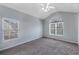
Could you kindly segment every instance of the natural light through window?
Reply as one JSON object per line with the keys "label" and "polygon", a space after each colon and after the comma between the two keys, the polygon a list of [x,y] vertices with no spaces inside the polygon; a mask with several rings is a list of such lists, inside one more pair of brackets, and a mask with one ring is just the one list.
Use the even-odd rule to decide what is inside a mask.
{"label": "natural light through window", "polygon": [[64,22],[62,21],[55,21],[57,22],[53,22],[49,24],[49,34],[52,35],[59,36],[63,36],[64,34]]}
{"label": "natural light through window", "polygon": [[17,21],[13,19],[5,18],[1,19],[4,21],[2,21],[3,25],[3,30],[4,36],[4,40],[15,39],[13,38],[18,38],[18,37],[19,33],[18,35],[19,29],[18,25],[19,25],[18,21]]}

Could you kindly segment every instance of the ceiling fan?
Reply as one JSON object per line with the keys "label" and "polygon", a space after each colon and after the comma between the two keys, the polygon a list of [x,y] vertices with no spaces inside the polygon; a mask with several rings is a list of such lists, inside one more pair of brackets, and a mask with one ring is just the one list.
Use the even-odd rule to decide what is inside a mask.
{"label": "ceiling fan", "polygon": [[40,4],[41,8],[41,10],[43,10],[45,12],[51,11],[50,10],[55,8],[56,7],[49,5],[52,3],[42,3]]}

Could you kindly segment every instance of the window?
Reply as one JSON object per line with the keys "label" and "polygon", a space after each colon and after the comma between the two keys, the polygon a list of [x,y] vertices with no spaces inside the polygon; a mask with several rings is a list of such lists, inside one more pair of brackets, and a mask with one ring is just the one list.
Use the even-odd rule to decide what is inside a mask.
{"label": "window", "polygon": [[63,36],[64,28],[64,22],[58,21],[57,22],[53,22],[49,24],[49,33],[50,35]]}
{"label": "window", "polygon": [[18,21],[17,21],[13,19],[5,18],[1,19],[4,20],[2,22],[3,26],[3,30],[4,40],[15,39],[13,38],[18,38],[18,37],[19,33],[18,35],[19,29],[18,25],[19,25]]}

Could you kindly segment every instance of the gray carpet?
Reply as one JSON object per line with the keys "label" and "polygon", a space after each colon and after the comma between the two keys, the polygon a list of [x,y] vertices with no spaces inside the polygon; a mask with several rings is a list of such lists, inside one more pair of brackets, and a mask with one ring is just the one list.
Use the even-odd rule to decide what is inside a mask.
{"label": "gray carpet", "polygon": [[79,47],[75,44],[73,44],[65,42],[55,40],[46,38],[41,38],[36,40],[20,45],[15,47],[1,52],[0,51],[0,55],[78,55],[79,53]]}

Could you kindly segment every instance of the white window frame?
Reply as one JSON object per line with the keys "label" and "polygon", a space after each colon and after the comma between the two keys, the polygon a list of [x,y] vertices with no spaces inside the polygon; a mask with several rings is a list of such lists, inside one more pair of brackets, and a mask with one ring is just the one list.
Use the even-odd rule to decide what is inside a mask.
{"label": "white window frame", "polygon": [[[19,39],[20,35],[19,37],[20,32],[19,34],[20,30],[19,29],[20,29],[19,25],[19,21],[18,21],[14,19],[2,17],[2,24],[3,36],[3,42],[9,41],[17,39]],[[4,37],[4,23],[3,23],[5,19],[12,20],[14,20],[13,23],[14,21],[18,23],[18,34],[17,32],[18,38],[13,38],[10,40],[11,39],[5,40]]]}
{"label": "white window frame", "polygon": [[56,23],[50,23],[49,26],[49,34],[52,35],[56,35],[52,33],[51,32],[51,28],[52,30],[51,25]]}
{"label": "white window frame", "polygon": [[[49,35],[60,36],[64,36],[64,22],[60,22],[56,23],[49,23]],[[62,23],[63,27],[63,35],[59,34],[57,34],[57,25],[58,23]],[[54,24],[55,24],[55,34],[51,33],[51,28],[52,30],[51,25]]]}

